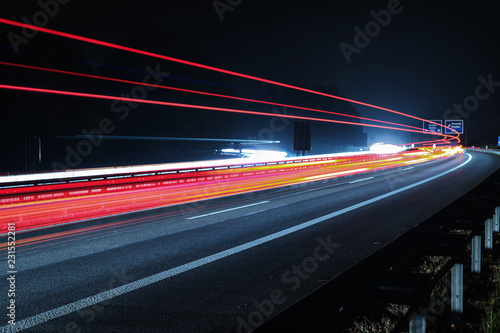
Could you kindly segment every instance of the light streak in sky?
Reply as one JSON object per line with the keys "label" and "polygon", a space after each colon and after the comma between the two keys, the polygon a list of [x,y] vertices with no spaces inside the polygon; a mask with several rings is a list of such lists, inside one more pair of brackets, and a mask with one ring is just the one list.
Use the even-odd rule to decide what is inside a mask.
{"label": "light streak in sky", "polygon": [[422,128],[409,125],[397,123],[365,117],[358,116],[323,110],[305,107],[259,100],[233,96],[193,90],[161,85],[115,78],[94,75],[69,71],[19,64],[0,61],[0,65],[2,65],[37,70],[83,77],[116,82],[136,85],[137,86],[144,86],[189,93],[223,98],[270,105],[290,108],[316,112],[323,113],[352,118],[369,121],[382,123],[416,129],[420,131]]}
{"label": "light streak in sky", "polygon": [[68,33],[45,28],[20,22],[0,18],[0,23],[18,27],[31,29],[48,34],[92,44],[142,55],[195,67],[213,71],[269,84],[282,87],[336,99],[392,113],[433,124],[453,131],[457,136],[452,138],[460,142],[458,131],[438,123],[398,111],[355,100],[342,97],[292,85],[237,72],[223,69],[194,62],[180,59],[142,50],[90,38]]}
{"label": "light streak in sky", "polygon": [[[115,96],[77,92],[29,87],[0,84],[0,89],[4,89],[13,90],[43,93],[60,95],[110,100],[118,100],[122,101],[155,105],[198,109],[212,111],[218,111],[265,116],[269,116],[305,120],[326,122],[335,123],[358,126],[362,126],[379,128],[417,133],[422,134],[421,130],[417,130],[402,128],[371,124],[366,124],[336,120],[311,117],[262,112],[246,110],[225,108],[191,104],[168,102],[164,101],[141,99]],[[454,138],[453,136],[441,133],[435,133],[448,138]]]}

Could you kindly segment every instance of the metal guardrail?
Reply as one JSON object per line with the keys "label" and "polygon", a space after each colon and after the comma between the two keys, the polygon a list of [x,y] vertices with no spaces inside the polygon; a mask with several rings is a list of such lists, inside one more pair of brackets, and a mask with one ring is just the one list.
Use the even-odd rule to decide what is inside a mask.
{"label": "metal guardrail", "polygon": [[478,152],[487,153],[498,155],[500,155],[500,149],[492,149],[474,148],[467,148],[466,151]]}
{"label": "metal guardrail", "polygon": [[[467,246],[472,243],[472,257],[471,268],[473,273],[479,273],[481,269],[481,249],[492,249],[494,233],[499,233],[500,203],[500,169],[479,185],[431,217],[339,276],[335,278],[254,330],[255,333],[290,331],[318,332],[322,331],[337,332],[351,325],[356,316],[370,305],[379,302],[403,304],[410,306],[406,315],[395,328],[395,332],[425,332],[426,315],[419,311],[429,300],[432,289],[447,272],[451,271],[451,296],[450,312],[458,316],[463,312],[463,266]],[[435,274],[414,273],[416,267],[423,256],[440,256],[452,258]]]}

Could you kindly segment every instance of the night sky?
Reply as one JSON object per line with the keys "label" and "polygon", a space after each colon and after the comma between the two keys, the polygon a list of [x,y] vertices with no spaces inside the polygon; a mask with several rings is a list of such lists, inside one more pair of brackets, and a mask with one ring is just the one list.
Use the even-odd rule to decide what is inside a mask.
{"label": "night sky", "polygon": [[[500,131],[500,74],[498,32],[500,28],[500,14],[494,1],[361,1],[286,1],[282,0],[128,1],[99,1],[61,0],[54,6],[55,1],[10,1],[3,5],[1,17],[17,21],[27,20],[33,23],[47,16],[44,27],[192,61],[268,79],[334,94],[393,109],[428,119],[464,119],[466,132],[461,139],[468,145],[495,144]],[[103,118],[110,119],[114,127],[111,135],[170,136],[281,140],[280,149],[291,150],[293,125],[283,120],[279,131],[269,131],[271,118],[181,109],[168,109],[141,105],[130,109],[126,117],[108,102],[4,90],[0,92],[3,102],[1,172],[25,169],[25,136],[40,136],[47,153],[38,169],[51,169],[54,161],[72,167],[165,162],[209,157],[214,146],[172,146],[172,142],[101,142],[82,161],[66,160],[68,144],[76,149],[77,140],[55,139],[55,136],[74,136],[98,127]],[[39,33],[13,44],[13,35],[24,37],[21,28],[0,25],[0,61],[141,81],[151,68],[164,74],[161,84],[311,107],[403,123],[421,128],[421,122],[376,110],[189,67]],[[2,84],[19,85],[113,95],[130,94],[133,86],[2,66]],[[313,153],[325,153],[340,145],[365,146],[377,142],[406,143],[427,137],[409,133],[348,126],[313,124]],[[147,98],[270,112],[317,116],[311,113],[227,100],[195,96],[155,89],[149,92]]]}

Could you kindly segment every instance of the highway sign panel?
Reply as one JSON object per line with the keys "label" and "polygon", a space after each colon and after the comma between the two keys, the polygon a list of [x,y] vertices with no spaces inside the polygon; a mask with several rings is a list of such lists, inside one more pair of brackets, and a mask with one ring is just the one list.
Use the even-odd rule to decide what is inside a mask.
{"label": "highway sign panel", "polygon": [[[456,131],[461,134],[463,134],[464,125],[464,121],[462,120],[445,120],[445,126],[455,130]],[[455,132],[447,128],[445,128],[445,134],[456,134]]]}
{"label": "highway sign panel", "polygon": [[[426,133],[434,132],[435,133],[442,133],[442,127],[438,125],[430,123],[426,121],[424,121],[423,124],[423,132]],[[429,120],[432,122],[442,125],[442,120]]]}

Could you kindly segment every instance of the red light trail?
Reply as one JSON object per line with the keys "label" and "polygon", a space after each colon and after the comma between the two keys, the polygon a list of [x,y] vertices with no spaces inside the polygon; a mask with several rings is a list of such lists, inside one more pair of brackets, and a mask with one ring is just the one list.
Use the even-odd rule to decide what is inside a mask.
{"label": "red light trail", "polygon": [[[0,211],[1,233],[6,231],[8,221],[16,221],[16,230],[23,230],[85,220],[135,211],[163,207],[196,201],[309,182],[378,170],[410,165],[448,157],[461,152],[461,149],[444,149],[423,149],[416,152],[403,152],[383,155],[371,154],[348,156],[309,157],[296,160],[287,160],[263,166],[257,165],[242,166],[238,168],[216,169],[216,163],[210,172],[192,172],[188,178],[174,177],[162,179],[156,175],[139,179],[130,178],[121,185],[114,184],[97,186],[98,191],[76,191],[72,194],[53,185],[54,190],[46,189],[41,199],[3,204]],[[86,183],[89,189],[94,185]],[[107,191],[108,186],[113,189]]]}
{"label": "red light trail", "polygon": [[[9,221],[16,221],[16,230],[24,230],[86,220],[149,209],[153,209],[196,201],[327,179],[414,164],[447,157],[459,153],[459,149],[437,149],[421,148],[416,152],[404,152],[382,155],[361,155],[330,158],[308,158],[288,164],[242,166],[236,169],[197,171],[187,174],[176,174],[135,177],[129,175],[118,180],[89,180],[84,183],[77,180],[39,185],[18,182],[21,187],[7,185],[0,189],[0,215],[1,235]],[[85,37],[0,18],[0,23],[34,30],[56,36],[177,63],[250,80],[334,99],[380,110],[440,126],[453,131],[453,135],[442,133],[425,133],[418,127],[387,121],[306,107],[174,87],[122,79],[0,61],[2,65],[120,83],[152,87],[187,93],[283,107],[358,119],[369,122],[382,123],[383,125],[320,118],[307,116],[271,113],[231,108],[114,96],[94,93],[0,84],[0,89],[85,98],[120,101],[162,106],[295,119],[377,128],[440,136],[441,139],[413,143],[419,144],[448,143],[452,140],[460,141],[458,132],[441,124],[391,109],[305,88],[228,70]]]}
{"label": "red light trail", "polygon": [[[293,115],[287,115],[245,110],[216,107],[190,104],[178,103],[162,101],[142,99],[96,94],[58,90],[31,87],[8,85],[0,84],[0,89],[4,89],[42,93],[79,97],[91,98],[109,100],[118,100],[122,101],[155,105],[197,109],[213,111],[218,111],[265,116],[271,116],[295,119],[345,124],[349,125],[373,127],[387,129],[417,133],[421,133],[421,131],[410,129],[399,128],[387,126],[371,124],[365,124],[336,120],[310,117]],[[450,135],[439,133],[435,133],[446,138],[454,139],[454,137]]]}
{"label": "red light trail", "polygon": [[254,76],[223,69],[163,55],[120,45],[77,35],[40,27],[24,23],[0,18],[0,23],[34,30],[61,37],[75,40],[133,53],[182,64],[243,78],[283,87],[336,99],[364,106],[381,110],[440,126],[443,128],[448,128],[458,135],[452,138],[460,142],[458,131],[447,127],[441,124],[418,117],[394,110],[334,95],[320,92],[309,89],[283,83]]}
{"label": "red light trail", "polygon": [[[177,175],[131,178],[125,178],[121,180],[90,181],[84,184],[69,182],[62,185],[24,185],[20,188],[7,186],[0,191],[0,221],[5,222],[16,220],[18,230],[22,230],[90,219],[147,209],[151,209],[190,202],[313,181],[418,163],[434,159],[447,157],[458,152],[444,149],[432,150],[422,150],[418,153],[381,155],[363,155],[324,160],[305,159],[298,163],[269,166],[256,166],[196,173],[181,176]],[[440,135],[442,139],[421,142],[417,144],[448,143],[450,139],[460,141],[457,130],[457,136],[441,133],[423,133],[421,128],[403,124],[305,107],[180,88],[88,74],[0,61],[1,65],[129,84],[147,86],[181,92],[291,108],[381,123],[386,125],[370,124],[297,115],[279,114],[230,108],[123,97],[91,93],[2,84],[0,89],[86,98],[121,101],[153,105],[277,117],[361,126],[418,133]],[[21,23],[0,18],[0,23],[31,29],[57,36],[169,61],[322,96],[377,109],[446,127],[440,124],[394,110],[325,93],[171,57],[84,37]]]}
{"label": "red light trail", "polygon": [[137,85],[146,86],[189,93],[211,96],[257,103],[278,106],[316,112],[323,113],[369,121],[382,123],[399,126],[416,129],[420,131],[420,128],[413,126],[386,121],[340,113],[336,112],[304,107],[272,102],[233,96],[212,93],[208,92],[192,90],[174,87],[147,83],[121,79],[106,77],[88,74],[62,70],[12,63],[0,61],[0,65],[4,65],[9,66],[37,70],[70,75],[96,79],[116,82]]}

